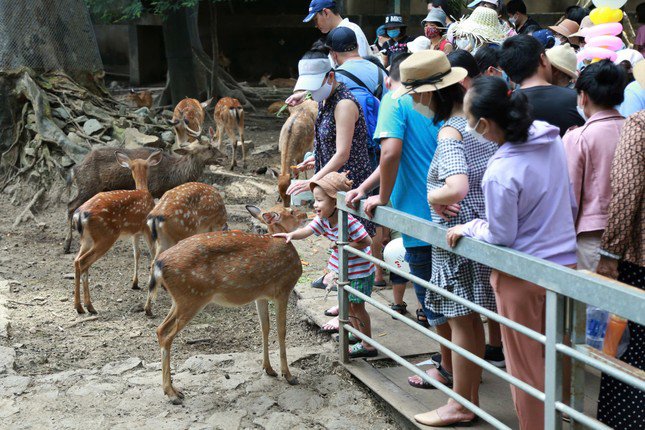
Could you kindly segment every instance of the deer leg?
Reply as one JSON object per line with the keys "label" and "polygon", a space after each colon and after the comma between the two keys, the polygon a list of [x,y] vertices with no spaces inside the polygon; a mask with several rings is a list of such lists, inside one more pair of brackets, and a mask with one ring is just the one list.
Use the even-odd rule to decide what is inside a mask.
{"label": "deer leg", "polygon": [[84,303],[89,313],[93,314],[97,314],[97,312],[94,308],[91,302],[90,294],[89,289],[89,268],[83,272],[83,281]]}
{"label": "deer leg", "polygon": [[75,275],[74,282],[75,280],[74,291],[74,306],[78,314],[82,314],[85,313],[85,310],[81,304],[80,299],[80,286],[82,271],[81,273],[81,268],[79,260],[80,254],[76,259],[74,263],[75,271]]}
{"label": "deer leg", "polygon": [[242,152],[242,163],[243,167],[246,167],[246,148],[244,138],[243,125],[242,125],[239,130],[240,140],[241,140]]}
{"label": "deer leg", "polygon": [[230,170],[233,170],[235,166],[237,166],[236,158],[237,140],[233,133],[226,133],[229,135],[229,139],[232,143],[231,162]]}
{"label": "deer leg", "polygon": [[175,336],[182,330],[200,309],[200,307],[187,308],[174,303],[173,308],[162,324],[158,327],[157,332],[158,339],[162,354],[162,375],[164,392],[170,399],[173,404],[181,404],[184,397],[183,393],[172,385],[170,365],[170,349]]}
{"label": "deer leg", "polygon": [[223,132],[222,128],[220,124],[216,124],[217,133],[217,137],[218,141],[217,140],[218,148],[221,152],[222,148],[223,136]]}
{"label": "deer leg", "polygon": [[133,235],[132,238],[133,253],[134,259],[134,271],[132,283],[132,290],[139,290],[140,288],[138,285],[138,268],[140,256],[140,243],[138,235]]}
{"label": "deer leg", "polygon": [[70,251],[73,231],[72,221],[71,217],[68,217],[68,231],[66,237],[64,241],[64,253],[69,255]]}
{"label": "deer leg", "polygon": [[290,385],[294,385],[298,384],[297,378],[291,375],[288,365],[286,353],[286,346],[285,342],[286,332],[286,314],[289,298],[289,294],[285,294],[284,297],[280,297],[275,301],[277,306],[276,315],[279,346],[280,352],[281,370],[282,374]]}
{"label": "deer leg", "polygon": [[[88,272],[89,268],[109,250],[116,240],[117,239],[107,236],[103,236],[109,240],[102,242],[93,242],[92,247],[86,252],[78,257],[76,261],[78,265],[80,273],[84,275],[83,280],[84,302],[87,311],[93,314],[97,313],[92,304],[91,301],[89,289],[89,279]],[[81,251],[84,251],[85,247],[82,243]]]}
{"label": "deer leg", "polygon": [[256,305],[262,333],[263,349],[263,360],[262,369],[270,376],[276,377],[277,375],[270,363],[268,348],[268,338],[270,329],[269,314],[268,302],[265,298],[261,300],[256,300]]}

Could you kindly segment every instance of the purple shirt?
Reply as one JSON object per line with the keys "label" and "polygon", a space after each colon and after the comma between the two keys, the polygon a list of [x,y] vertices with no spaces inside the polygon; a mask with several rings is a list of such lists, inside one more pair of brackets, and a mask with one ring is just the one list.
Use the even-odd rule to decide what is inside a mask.
{"label": "purple shirt", "polygon": [[569,181],[566,158],[558,127],[536,120],[531,128],[528,141],[523,143],[504,143],[490,160],[482,181],[482,188],[484,193],[487,221],[476,219],[464,224],[464,235],[493,244],[505,246],[558,264],[567,265],[576,263],[576,236],[574,222],[576,207]]}

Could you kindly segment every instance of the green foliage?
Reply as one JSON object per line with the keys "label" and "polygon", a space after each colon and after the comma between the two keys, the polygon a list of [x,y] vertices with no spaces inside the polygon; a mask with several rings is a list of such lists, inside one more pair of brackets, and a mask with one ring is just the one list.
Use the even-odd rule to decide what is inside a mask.
{"label": "green foliage", "polygon": [[[98,0],[84,0],[94,19],[100,22],[109,23],[135,19],[140,18],[142,14],[147,13],[164,16],[176,10],[183,8],[192,8],[199,4],[200,0]],[[224,1],[222,0],[209,0],[213,2]]]}

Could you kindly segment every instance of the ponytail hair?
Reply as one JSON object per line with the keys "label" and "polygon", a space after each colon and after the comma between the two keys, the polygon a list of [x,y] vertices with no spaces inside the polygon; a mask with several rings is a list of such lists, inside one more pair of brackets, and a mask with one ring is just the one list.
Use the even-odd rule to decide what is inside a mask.
{"label": "ponytail hair", "polygon": [[529,136],[529,130],[534,120],[528,100],[525,95],[518,91],[512,92],[503,78],[489,76],[485,76],[474,80],[470,90],[470,113],[476,118],[485,118],[495,122],[504,132],[506,141],[513,143],[523,143],[527,141]]}

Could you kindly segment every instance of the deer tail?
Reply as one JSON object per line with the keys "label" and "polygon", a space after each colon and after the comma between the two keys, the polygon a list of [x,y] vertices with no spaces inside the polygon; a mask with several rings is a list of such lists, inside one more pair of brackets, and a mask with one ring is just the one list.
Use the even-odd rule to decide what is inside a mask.
{"label": "deer tail", "polygon": [[161,224],[162,224],[164,220],[164,216],[155,216],[148,218],[147,223],[147,224],[150,228],[152,240],[156,242],[158,238],[158,229],[161,228]]}
{"label": "deer tail", "polygon": [[84,228],[84,226],[89,218],[89,212],[82,212],[77,210],[74,214],[72,218],[72,225],[75,230],[82,236]]}
{"label": "deer tail", "polygon": [[148,290],[149,288],[149,295],[156,296],[157,289],[159,285],[163,282],[163,262],[160,260],[156,260],[154,264],[154,268],[151,277],[150,275],[150,280]]}

